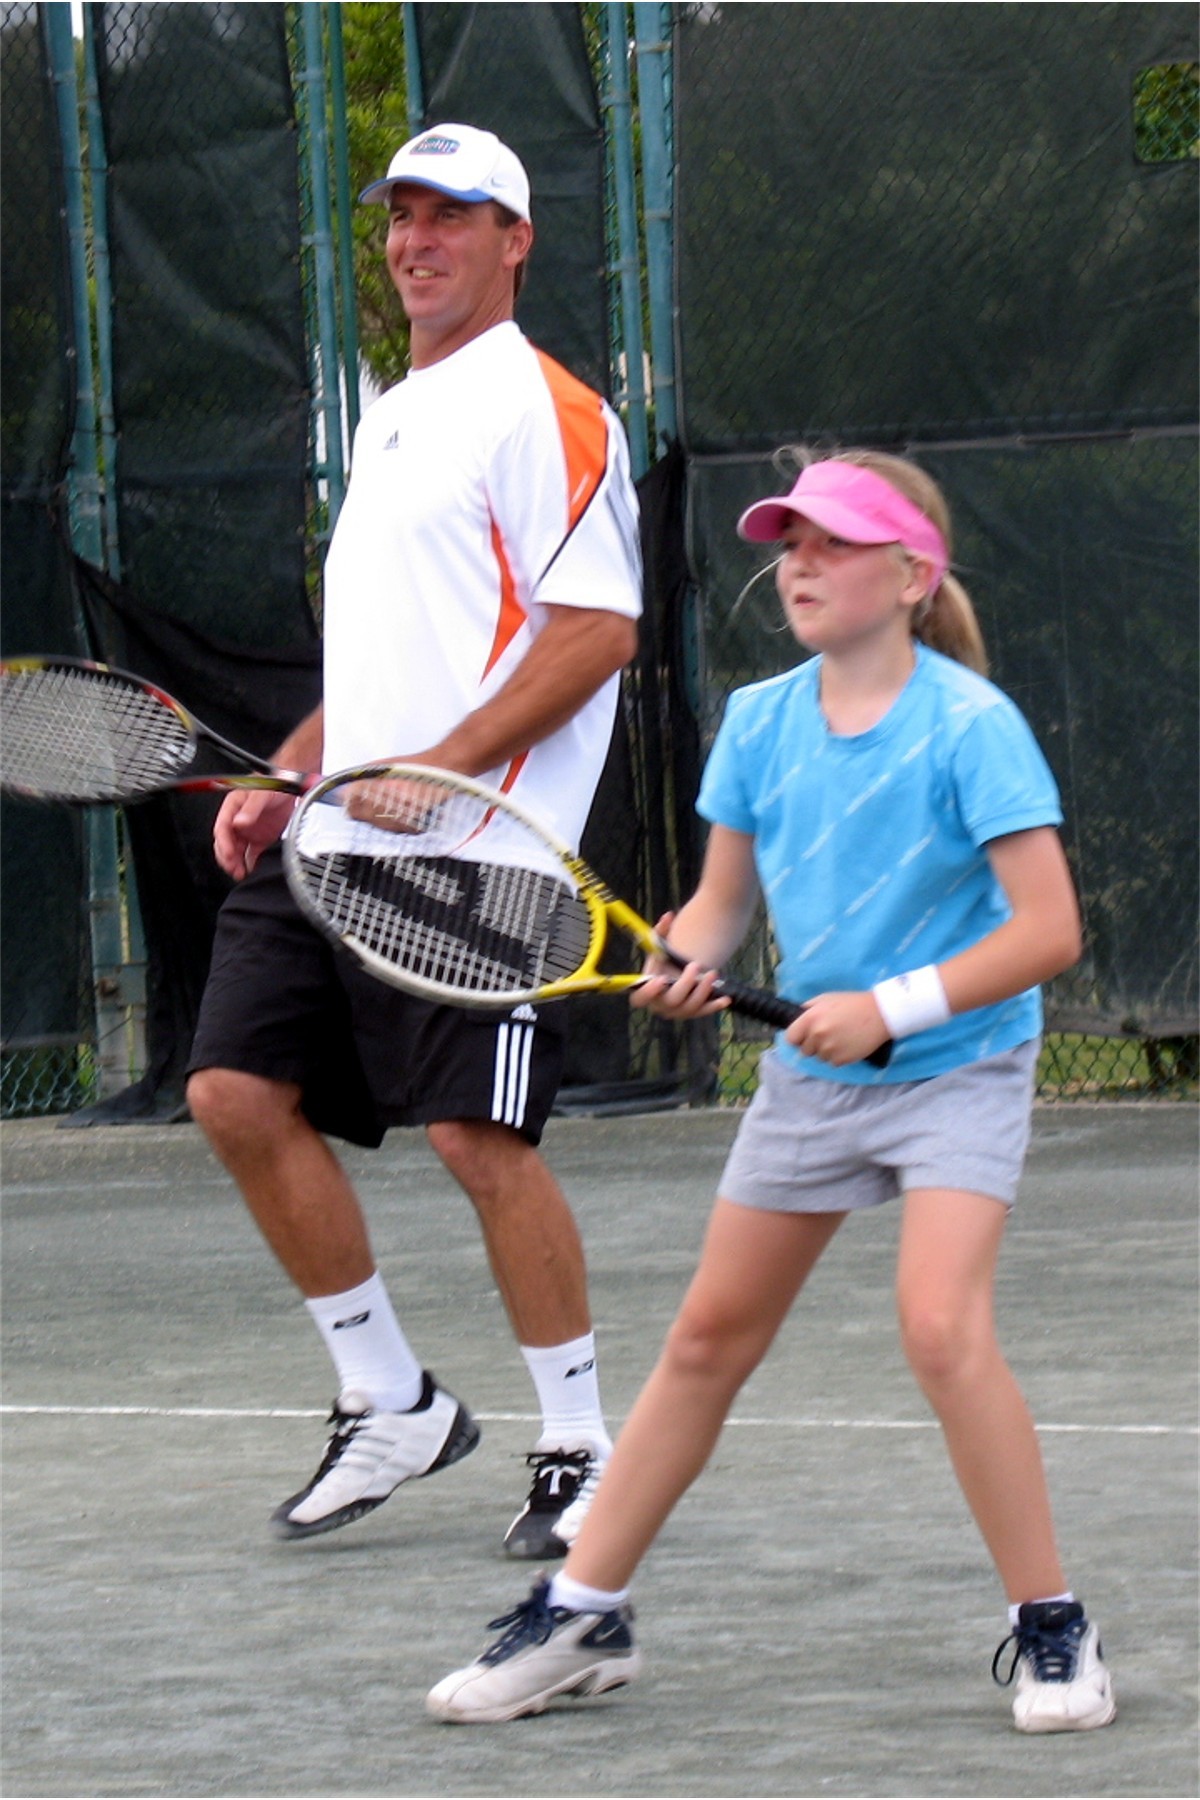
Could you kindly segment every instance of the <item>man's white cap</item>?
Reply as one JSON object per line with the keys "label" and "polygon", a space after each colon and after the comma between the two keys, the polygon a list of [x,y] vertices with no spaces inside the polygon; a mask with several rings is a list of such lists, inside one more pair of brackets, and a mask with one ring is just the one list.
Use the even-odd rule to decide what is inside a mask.
{"label": "man's white cap", "polygon": [[527,173],[517,156],[493,133],[466,125],[450,123],[434,126],[403,145],[391,161],[386,176],[368,185],[359,196],[360,202],[389,202],[393,185],[402,182],[424,186],[468,202],[496,201],[524,220],[530,221],[530,187]]}

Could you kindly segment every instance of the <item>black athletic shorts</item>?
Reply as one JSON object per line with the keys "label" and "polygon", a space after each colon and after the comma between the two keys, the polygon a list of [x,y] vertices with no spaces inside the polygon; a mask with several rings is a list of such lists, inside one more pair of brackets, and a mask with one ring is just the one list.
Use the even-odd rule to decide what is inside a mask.
{"label": "black athletic shorts", "polygon": [[219,1066],[301,1086],[303,1113],[318,1130],[366,1147],[377,1147],[388,1128],[457,1119],[486,1119],[509,1125],[534,1145],[539,1142],[564,1070],[566,1022],[562,1006],[479,1011],[435,1005],[410,997],[365,973],[350,954],[331,945],[306,921],[291,899],[277,846],[231,892],[219,913],[211,965],[187,1072]]}

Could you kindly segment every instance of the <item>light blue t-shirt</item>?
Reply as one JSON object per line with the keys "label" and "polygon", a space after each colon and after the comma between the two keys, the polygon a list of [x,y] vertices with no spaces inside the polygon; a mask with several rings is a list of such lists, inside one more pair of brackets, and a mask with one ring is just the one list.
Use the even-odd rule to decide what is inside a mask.
{"label": "light blue t-shirt", "polygon": [[[898,973],[947,959],[985,936],[1010,916],[1011,907],[991,871],[983,846],[1001,835],[1062,822],[1055,781],[1026,721],[1012,701],[986,679],[920,644],[916,668],[902,692],[878,725],[855,737],[830,734],[819,704],[820,657],[732,694],[703,777],[697,810],[708,820],[754,837],[757,869],[779,952],[778,992],[799,1000],[830,991],[862,990]],[[1041,990],[1035,987],[1003,1002],[966,1013],[897,1043],[886,1071],[861,1063],[838,1069],[778,1041],[779,1051],[792,1066],[817,1078],[859,1084],[923,1079],[1035,1038],[1042,1025]]]}

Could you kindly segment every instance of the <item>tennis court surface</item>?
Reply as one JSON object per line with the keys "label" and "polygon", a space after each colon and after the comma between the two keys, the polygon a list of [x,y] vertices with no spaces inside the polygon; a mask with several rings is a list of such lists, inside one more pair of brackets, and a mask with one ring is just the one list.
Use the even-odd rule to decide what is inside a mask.
{"label": "tennis court surface", "polygon": [[[525,1594],[530,1572],[502,1559],[500,1541],[525,1487],[532,1393],[495,1297],[472,1214],[417,1134],[392,1133],[380,1153],[350,1153],[400,1315],[420,1355],[481,1419],[477,1453],[338,1534],[291,1546],[270,1538],[268,1513],[316,1467],[332,1381],[318,1338],[192,1125],[58,1132],[50,1120],[3,1128],[4,1429],[3,1792],[8,1796],[1008,1796],[1194,1795],[1197,1783],[1196,1110],[1188,1106],[1042,1107],[998,1288],[1004,1341],[1040,1424],[1067,1569],[1102,1630],[1121,1709],[1112,1728],[1077,1736],[1022,1739],[988,1671],[1005,1626],[1002,1597],[897,1346],[890,1299],[896,1210],[849,1221],[765,1364],[743,1391],[710,1468],[671,1519],[634,1589],[647,1673],[628,1691],[499,1728],[450,1728],[426,1719],[424,1691],[484,1645],[486,1622]],[[690,1271],[736,1113],[554,1120],[545,1149],[576,1207],[588,1247],[606,1407],[619,1423],[648,1371]]]}

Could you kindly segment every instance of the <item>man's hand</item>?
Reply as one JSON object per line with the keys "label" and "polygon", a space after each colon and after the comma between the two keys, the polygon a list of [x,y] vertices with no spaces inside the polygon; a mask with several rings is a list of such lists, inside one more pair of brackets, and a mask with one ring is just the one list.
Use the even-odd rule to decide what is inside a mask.
{"label": "man's hand", "polygon": [[343,791],[343,806],[350,817],[385,830],[400,833],[417,833],[425,830],[437,808],[449,798],[449,790],[439,791],[432,785],[404,778],[378,778],[349,784]]}
{"label": "man's hand", "polygon": [[224,800],[215,820],[213,833],[214,853],[219,866],[236,881],[243,879],[254,867],[262,850],[278,840],[284,832],[296,803],[295,797],[289,794],[265,790],[232,791]]}

